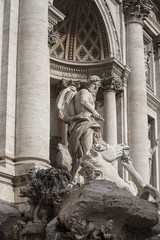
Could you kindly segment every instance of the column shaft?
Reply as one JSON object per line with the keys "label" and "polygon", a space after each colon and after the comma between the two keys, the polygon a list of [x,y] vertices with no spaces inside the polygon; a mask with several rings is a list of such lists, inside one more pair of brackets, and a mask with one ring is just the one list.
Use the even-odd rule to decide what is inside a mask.
{"label": "column shaft", "polygon": [[17,111],[16,134],[16,160],[35,159],[49,162],[49,148],[50,102],[50,92],[49,69],[48,42],[48,1],[42,0],[20,0],[19,40],[18,51],[18,70],[17,93]]}
{"label": "column shaft", "polygon": [[127,25],[127,58],[128,64],[131,68],[131,74],[129,78],[128,85],[128,120],[129,134],[128,132],[129,137],[130,155],[133,160],[134,165],[136,169],[142,177],[147,184],[149,181],[149,163],[148,159],[149,155],[148,142],[148,134],[147,111],[147,103],[146,86],[145,73],[144,54],[143,35],[142,24],[137,21],[129,21]]}
{"label": "column shaft", "polygon": [[105,90],[104,95],[104,116],[105,120],[104,125],[104,138],[106,142],[113,145],[117,144],[117,120],[116,103],[116,92],[113,90]]}

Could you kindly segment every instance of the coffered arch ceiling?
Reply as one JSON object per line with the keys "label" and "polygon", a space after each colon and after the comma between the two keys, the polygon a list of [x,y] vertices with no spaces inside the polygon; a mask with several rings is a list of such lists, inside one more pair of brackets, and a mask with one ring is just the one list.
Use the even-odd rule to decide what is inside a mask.
{"label": "coffered arch ceiling", "polygon": [[112,46],[110,42],[107,29],[105,26],[103,18],[95,2],[91,0],[54,0],[53,5],[63,13],[66,17],[64,21],[59,23],[55,28],[56,33],[59,35],[59,41],[51,48],[50,53],[52,57],[60,58],[61,59],[82,62],[92,62],[109,58],[113,55],[111,51]]}

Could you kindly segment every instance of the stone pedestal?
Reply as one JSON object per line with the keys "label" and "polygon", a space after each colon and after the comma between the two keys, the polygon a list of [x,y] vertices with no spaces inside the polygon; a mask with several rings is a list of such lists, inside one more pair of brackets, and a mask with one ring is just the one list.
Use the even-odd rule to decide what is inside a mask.
{"label": "stone pedestal", "polygon": [[143,31],[143,21],[145,17],[149,14],[149,6],[145,3],[139,5],[135,5],[134,1],[124,1],[124,8],[126,16],[127,24],[127,63],[131,69],[131,73],[128,82],[128,133],[129,139],[130,155],[133,160],[134,166],[135,168],[142,177],[145,183],[149,183],[149,163],[148,134],[147,109],[147,101],[145,71],[144,54]]}

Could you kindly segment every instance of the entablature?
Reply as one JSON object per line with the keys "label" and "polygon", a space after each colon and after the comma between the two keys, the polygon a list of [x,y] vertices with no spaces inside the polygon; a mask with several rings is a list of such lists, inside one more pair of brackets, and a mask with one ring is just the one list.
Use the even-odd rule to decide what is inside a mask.
{"label": "entablature", "polygon": [[63,80],[61,79],[72,80],[70,79],[77,81],[86,82],[88,78],[89,75],[98,75],[101,79],[102,81],[110,78],[113,77],[120,80],[124,83],[126,83],[129,75],[130,73],[130,68],[122,64],[119,60],[114,57],[111,58],[99,61],[89,62],[86,63],[73,61],[58,59],[59,58],[50,58],[50,68],[51,78],[54,80],[50,82],[53,84],[56,83],[56,80]]}

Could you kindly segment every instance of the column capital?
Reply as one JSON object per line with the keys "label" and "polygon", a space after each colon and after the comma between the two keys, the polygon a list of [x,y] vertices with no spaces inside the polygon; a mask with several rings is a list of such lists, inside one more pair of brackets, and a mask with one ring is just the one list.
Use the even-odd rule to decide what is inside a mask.
{"label": "column capital", "polygon": [[64,20],[65,16],[65,15],[61,13],[58,9],[54,7],[50,1],[48,3],[48,24],[49,22],[48,31],[48,46],[51,47],[56,43],[59,41],[59,37],[60,37],[56,32],[55,34],[54,27],[58,22],[59,22]]}
{"label": "column capital", "polygon": [[151,9],[152,9],[152,4],[151,6],[150,0],[123,0],[123,4],[124,12],[126,19],[127,22],[130,22],[135,21],[140,23],[143,24],[143,21],[147,18],[149,14]]}
{"label": "column capital", "polygon": [[104,90],[109,91],[115,91],[116,93],[122,91],[123,91],[124,85],[121,79],[116,78],[113,76],[112,76],[107,79],[103,80],[102,85],[103,83]]}

